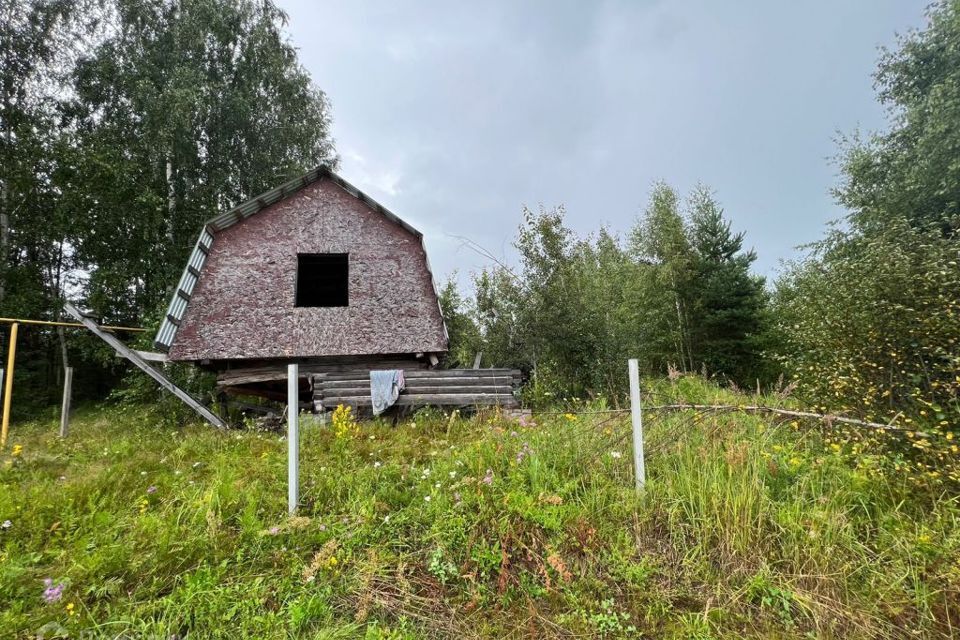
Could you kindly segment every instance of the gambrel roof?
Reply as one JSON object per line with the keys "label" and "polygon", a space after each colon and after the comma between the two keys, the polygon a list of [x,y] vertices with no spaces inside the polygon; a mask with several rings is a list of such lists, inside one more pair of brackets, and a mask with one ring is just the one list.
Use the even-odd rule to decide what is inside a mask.
{"label": "gambrel roof", "polygon": [[[418,240],[426,258],[422,233],[325,166],[318,166],[303,175],[255,197],[209,220],[205,223],[173,295],[155,340],[155,344],[158,349],[166,351],[173,345],[206,261],[218,233],[241,222],[298,192],[321,179],[328,179],[373,210],[411,234]],[[427,257],[426,268],[432,282],[434,296],[439,297]],[[444,339],[447,339],[447,330],[440,314]]]}

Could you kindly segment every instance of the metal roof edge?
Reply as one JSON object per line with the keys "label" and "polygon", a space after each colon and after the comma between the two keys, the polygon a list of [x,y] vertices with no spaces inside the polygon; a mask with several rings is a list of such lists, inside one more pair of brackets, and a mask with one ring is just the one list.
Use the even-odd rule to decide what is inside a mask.
{"label": "metal roof edge", "polygon": [[207,224],[200,233],[179,281],[172,294],[171,299],[154,341],[154,346],[163,352],[168,352],[172,346],[177,332],[185,314],[194,289],[197,283],[208,254],[216,238]]}

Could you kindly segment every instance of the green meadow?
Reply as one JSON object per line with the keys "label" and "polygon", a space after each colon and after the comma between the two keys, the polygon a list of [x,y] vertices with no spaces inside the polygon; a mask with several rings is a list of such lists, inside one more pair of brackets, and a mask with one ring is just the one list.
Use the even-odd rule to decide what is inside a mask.
{"label": "green meadow", "polygon": [[[629,416],[601,401],[517,420],[493,412],[464,417],[424,411],[399,421],[356,422],[341,411],[331,426],[303,417],[301,506],[295,518],[286,515],[286,444],[282,434],[246,430],[219,432],[201,424],[174,425],[164,415],[125,406],[87,406],[77,411],[68,440],[58,439],[53,419],[15,424],[0,463],[0,573],[0,637],[210,638],[659,637],[668,638],[836,638],[951,637],[960,623],[960,509],[952,485],[912,472],[909,450],[895,438],[738,413],[646,412],[647,485],[639,494],[633,488]],[[755,401],[691,377],[651,383],[665,400],[736,404]]]}

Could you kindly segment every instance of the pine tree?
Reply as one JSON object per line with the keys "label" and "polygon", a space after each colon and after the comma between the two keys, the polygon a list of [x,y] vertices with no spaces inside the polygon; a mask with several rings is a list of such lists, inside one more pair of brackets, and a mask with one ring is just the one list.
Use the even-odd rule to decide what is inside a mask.
{"label": "pine tree", "polygon": [[760,354],[756,353],[753,340],[757,338],[761,327],[765,296],[763,280],[750,274],[750,267],[756,258],[754,251],[743,251],[744,233],[733,233],[730,223],[708,189],[699,185],[689,200],[690,215],[689,238],[695,257],[691,296],[691,329],[694,358],[712,373],[722,374],[739,383],[748,382],[759,366]]}
{"label": "pine tree", "polygon": [[665,183],[659,183],[654,186],[649,204],[642,219],[632,232],[631,245],[635,260],[641,263],[649,263],[648,275],[653,279],[656,288],[664,292],[655,311],[656,323],[660,330],[659,347],[660,359],[666,363],[686,369],[694,369],[694,355],[692,351],[690,319],[691,293],[695,262],[679,204],[679,197],[674,189]]}

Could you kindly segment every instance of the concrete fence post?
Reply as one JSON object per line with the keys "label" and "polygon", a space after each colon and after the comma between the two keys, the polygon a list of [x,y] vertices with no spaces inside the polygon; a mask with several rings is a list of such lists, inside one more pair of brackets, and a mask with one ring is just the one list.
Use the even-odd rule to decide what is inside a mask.
{"label": "concrete fence post", "polygon": [[64,384],[60,423],[60,430],[59,434],[61,438],[67,438],[69,431],[69,419],[71,410],[72,392],[73,367],[65,367],[64,374]]}
{"label": "concrete fence post", "polygon": [[638,491],[644,488],[645,480],[645,469],[643,445],[643,433],[638,363],[638,359],[628,359],[628,365],[630,392],[632,425],[634,466],[635,472],[635,484]]}
{"label": "concrete fence post", "polygon": [[299,501],[299,488],[298,484],[299,468],[299,379],[298,364],[288,364],[288,422],[287,429],[288,451],[288,511],[291,515],[296,512]]}

